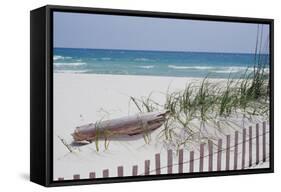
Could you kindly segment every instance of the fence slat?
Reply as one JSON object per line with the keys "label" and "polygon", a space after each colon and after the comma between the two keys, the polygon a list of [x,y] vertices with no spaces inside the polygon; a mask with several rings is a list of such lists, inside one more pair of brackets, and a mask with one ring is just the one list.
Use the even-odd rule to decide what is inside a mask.
{"label": "fence slat", "polygon": [[137,176],[138,174],[138,166],[136,165],[135,164],[132,168],[132,174],[133,176]]}
{"label": "fence slat", "polygon": [[209,156],[208,167],[208,171],[213,171],[213,142],[210,140],[208,140],[208,146]]}
{"label": "fence slat", "polygon": [[263,133],[262,134],[263,142],[262,146],[263,144],[263,148],[261,149],[263,149],[262,153],[263,153],[262,157],[263,155],[263,162],[267,161],[266,160],[266,122],[263,122]]}
{"label": "fence slat", "polygon": [[259,162],[259,125],[257,122],[256,127],[256,164],[260,163]]}
{"label": "fence slat", "polygon": [[222,139],[220,139],[218,140],[218,144],[217,159],[217,171],[220,171],[221,170],[221,166],[222,152]]}
{"label": "fence slat", "polygon": [[[264,163],[266,160],[266,122],[262,122],[262,128],[260,131],[260,125],[257,123],[255,127],[255,135],[256,139],[253,141],[253,127],[251,126],[248,127],[249,134],[248,135],[248,139],[249,143],[248,148],[248,153],[249,167],[251,167],[253,162],[253,142],[255,142],[256,146],[256,153],[255,164],[258,164],[260,160],[260,154]],[[245,169],[246,163],[247,129],[243,127],[242,138],[241,166],[242,169]],[[238,155],[239,143],[238,145],[239,137],[239,132],[235,130],[234,141],[234,145],[233,170],[238,170]],[[213,165],[214,157],[214,144],[212,140],[208,140],[208,171],[213,171],[214,169]],[[230,170],[230,151],[231,135],[226,135],[226,155],[225,170]],[[222,161],[222,139],[218,139],[217,152],[217,162],[216,171],[221,171]],[[200,146],[199,168],[199,172],[204,172],[205,143],[201,143]],[[167,151],[167,173],[172,175],[173,171],[173,152],[171,149]],[[183,169],[184,153],[183,149],[180,148],[178,158],[178,173],[183,173]],[[157,175],[161,174],[161,167],[160,152],[155,155],[155,170]],[[189,172],[192,173],[194,172],[194,151],[189,151]],[[144,171],[144,175],[150,175],[150,160],[145,160]],[[124,176],[124,166],[117,166],[117,173],[118,177]],[[132,168],[132,175],[137,177],[138,171],[138,166],[134,165]],[[102,173],[103,178],[109,177],[109,169],[104,169]],[[89,172],[89,178],[96,178],[96,172]],[[80,180],[80,174],[74,174],[73,177],[74,180]],[[64,177],[58,177],[58,180],[64,180]],[[259,135],[262,131],[262,137],[260,140]],[[262,144],[262,148],[260,150],[260,144]],[[240,162],[240,156],[239,159]]]}
{"label": "fence slat", "polygon": [[226,146],[226,168],[224,169],[229,170],[230,160],[230,135],[227,135],[227,139],[226,143],[227,141]]}
{"label": "fence slat", "polygon": [[243,170],[245,167],[245,162],[246,148],[246,130],[244,127],[243,131],[242,146],[242,166],[241,164]]}
{"label": "fence slat", "polygon": [[234,146],[235,144],[234,149],[234,165],[233,169],[236,170],[237,170],[238,158],[238,131],[235,131],[235,142]]}
{"label": "fence slat", "polygon": [[249,167],[253,166],[252,165],[252,126],[250,126],[249,129]]}
{"label": "fence slat", "polygon": [[89,174],[89,178],[96,178],[96,176],[95,172],[90,172]]}
{"label": "fence slat", "polygon": [[194,151],[190,151],[189,167],[189,172],[192,173],[194,172]]}
{"label": "fence slat", "polygon": [[110,170],[106,169],[104,170],[103,171],[103,178],[105,178],[109,177],[109,171]]}
{"label": "fence slat", "polygon": [[143,174],[148,175],[149,175],[150,169],[150,160],[145,160],[145,173]]}
{"label": "fence slat", "polygon": [[117,168],[117,172],[118,174],[117,173],[118,177],[123,177],[123,166],[118,166]]}
{"label": "fence slat", "polygon": [[168,154],[167,159],[168,157],[167,165],[168,169],[167,173],[168,171],[168,174],[172,174],[173,170],[173,156],[172,152],[173,154],[172,150],[168,150]]}
{"label": "fence slat", "polygon": [[74,176],[73,174],[73,179],[77,180],[80,179],[80,175],[79,174],[75,174]]}
{"label": "fence slat", "polygon": [[179,173],[183,173],[183,149],[180,149],[179,152],[178,167],[178,171]]}
{"label": "fence slat", "polygon": [[161,168],[160,158],[160,154],[158,153],[156,154],[155,155],[155,163],[156,173],[157,175],[161,174],[161,170],[160,166]]}
{"label": "fence slat", "polygon": [[200,158],[199,171],[202,172],[203,172],[204,168],[204,143],[201,143],[200,146]]}

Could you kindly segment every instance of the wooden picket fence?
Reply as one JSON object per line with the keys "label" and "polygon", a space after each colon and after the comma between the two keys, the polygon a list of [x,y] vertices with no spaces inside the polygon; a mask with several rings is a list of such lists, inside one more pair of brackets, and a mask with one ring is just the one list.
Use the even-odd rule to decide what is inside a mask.
{"label": "wooden picket fence", "polygon": [[[131,175],[124,175],[124,166],[117,166],[117,175],[110,177],[136,176],[140,176],[154,174],[154,175],[167,174],[191,173],[195,172],[231,170],[237,170],[239,165],[239,169],[245,169],[250,168],[260,163],[268,161],[269,155],[269,150],[267,147],[269,144],[269,130],[266,130],[266,122],[263,122],[261,127],[258,122],[253,128],[252,126],[242,129],[242,132],[235,131],[233,135],[226,135],[226,138],[219,139],[215,141],[209,140],[205,143],[201,143],[200,146],[199,151],[188,151],[181,148],[177,153],[177,161],[174,161],[173,154],[173,150],[167,150],[166,162],[167,164],[161,166],[161,158],[160,153],[155,154],[154,161],[148,160],[144,160],[144,169],[140,170],[138,165],[133,165],[131,169]],[[96,172],[89,172],[88,178],[81,178],[79,174],[73,174],[73,180],[86,179],[92,179],[96,178]],[[110,176],[110,169],[104,169],[102,172],[102,177],[106,178]],[[151,163],[155,163],[154,170],[151,169]],[[185,162],[184,158],[185,154],[189,157]],[[64,180],[64,177],[59,177],[58,180]],[[233,145],[231,145],[231,139],[234,139]],[[197,165],[195,167],[195,161],[199,161]],[[184,165],[188,165],[186,167],[184,170]],[[166,171],[162,171],[164,168]],[[196,158],[196,153],[198,153]]]}

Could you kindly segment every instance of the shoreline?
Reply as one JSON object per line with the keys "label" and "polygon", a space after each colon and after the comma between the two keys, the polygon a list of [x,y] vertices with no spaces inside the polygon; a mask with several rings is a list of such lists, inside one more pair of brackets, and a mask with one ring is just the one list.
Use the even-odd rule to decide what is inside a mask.
{"label": "shoreline", "polygon": [[[76,76],[93,77],[93,76],[100,77],[117,77],[140,78],[142,77],[147,78],[158,79],[162,78],[177,79],[195,80],[197,81],[200,80],[204,79],[206,77],[187,77],[171,76],[167,76],[143,75],[138,75],[114,74],[105,74],[87,73],[79,73],[71,72],[67,73],[61,72],[63,73],[57,72],[53,73],[53,76],[70,75]],[[208,80],[217,81],[224,81],[229,79],[227,78],[219,78],[207,77]]]}

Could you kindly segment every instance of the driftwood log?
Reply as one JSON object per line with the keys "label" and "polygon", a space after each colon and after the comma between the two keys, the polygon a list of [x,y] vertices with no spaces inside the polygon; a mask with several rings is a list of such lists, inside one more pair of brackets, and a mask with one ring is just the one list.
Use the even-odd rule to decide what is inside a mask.
{"label": "driftwood log", "polygon": [[102,121],[88,124],[77,127],[72,135],[75,141],[91,141],[98,138],[103,138],[118,135],[130,135],[130,136],[154,130],[160,127],[165,122],[168,111],[163,112],[152,112],[137,114],[137,115],[120,118],[109,120]]}

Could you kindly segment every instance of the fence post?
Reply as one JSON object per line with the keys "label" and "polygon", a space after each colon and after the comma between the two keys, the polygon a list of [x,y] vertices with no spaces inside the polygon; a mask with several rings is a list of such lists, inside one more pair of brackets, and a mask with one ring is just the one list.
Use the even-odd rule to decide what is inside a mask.
{"label": "fence post", "polygon": [[95,172],[90,172],[89,174],[89,178],[96,178],[96,176]]}
{"label": "fence post", "polygon": [[104,170],[103,171],[103,178],[105,178],[109,177],[109,171],[110,170],[106,169]]}
{"label": "fence post", "polygon": [[224,169],[229,170],[230,158],[230,135],[227,135],[227,139],[226,143],[227,141],[226,146],[226,168]]}
{"label": "fence post", "polygon": [[246,168],[245,167],[245,161],[246,147],[246,130],[244,127],[243,131],[242,146],[242,169]]}
{"label": "fence post", "polygon": [[194,151],[190,151],[189,167],[189,172],[192,173],[193,173],[194,169]]}
{"label": "fence post", "polygon": [[202,172],[203,172],[204,168],[204,143],[201,143],[200,146],[200,158],[199,171]]}
{"label": "fence post", "polygon": [[267,161],[266,160],[266,123],[264,120],[263,125],[263,135],[262,133],[263,141],[263,153],[262,151],[263,155],[263,162]]}
{"label": "fence post", "polygon": [[145,175],[149,175],[150,167],[150,160],[145,160]]}
{"label": "fence post", "polygon": [[238,169],[237,168],[237,166],[238,162],[237,164],[238,160],[238,131],[235,131],[235,139],[234,154],[234,170]]}
{"label": "fence post", "polygon": [[178,167],[178,171],[179,173],[183,173],[183,149],[180,149],[179,152]]}
{"label": "fence post", "polygon": [[212,171],[213,169],[213,142],[210,140],[208,140],[208,144],[209,158],[208,171]]}
{"label": "fence post", "polygon": [[249,167],[253,166],[252,165],[252,126],[250,126],[249,129]]}
{"label": "fence post", "polygon": [[79,174],[75,174],[74,176],[73,174],[73,179],[77,180],[80,179],[80,175]]}
{"label": "fence post", "polygon": [[220,139],[218,140],[218,144],[217,159],[217,171],[221,171],[221,165],[222,151],[222,139]]}
{"label": "fence post", "polygon": [[259,125],[257,122],[256,127],[256,164],[260,163],[259,162]]}
{"label": "fence post", "polygon": [[118,166],[117,169],[118,177],[123,177],[123,166]]}
{"label": "fence post", "polygon": [[157,175],[161,174],[160,163],[160,153],[156,153],[158,154],[155,154],[155,161],[156,173]]}
{"label": "fence post", "polygon": [[168,174],[172,174],[173,170],[173,157],[172,150],[168,150],[168,155],[167,157],[168,159],[167,163],[168,171],[167,170]]}
{"label": "fence post", "polygon": [[138,172],[138,166],[136,165],[135,164],[132,168],[132,174],[133,176],[137,176]]}

